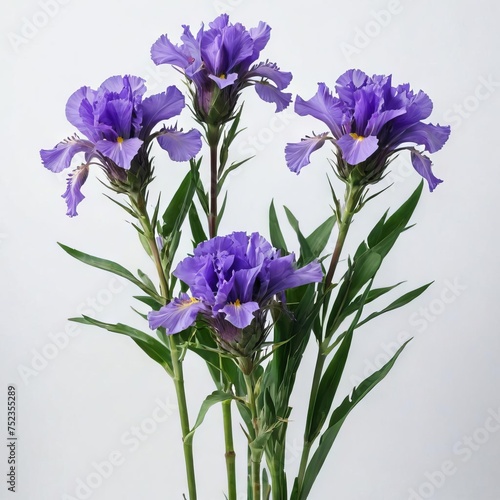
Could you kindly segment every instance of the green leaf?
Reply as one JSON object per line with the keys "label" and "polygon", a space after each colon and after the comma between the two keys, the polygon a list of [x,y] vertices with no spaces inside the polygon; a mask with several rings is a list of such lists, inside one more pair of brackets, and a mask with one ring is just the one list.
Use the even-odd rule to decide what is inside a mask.
{"label": "green leaf", "polygon": [[192,203],[189,212],[189,220],[192,234],[193,238],[193,247],[195,247],[201,242],[207,240],[207,237],[202,225],[198,212],[194,203]]}
{"label": "green leaf", "polygon": [[191,171],[186,175],[178,189],[172,198],[166,210],[163,215],[163,219],[164,223],[162,231],[164,237],[168,238],[179,231],[188,212],[197,186],[199,174],[198,171],[200,165],[200,161],[191,160]]}
{"label": "green leaf", "polygon": [[274,204],[274,201],[272,201],[270,206],[269,213],[269,225],[271,242],[275,248],[283,250],[287,254],[289,253],[286,247],[286,245],[279,223]]}
{"label": "green leaf", "polygon": [[139,269],[138,269],[137,274],[138,272],[138,275],[141,280],[147,287],[156,292],[156,289],[154,284],[148,276],[143,272]]}
{"label": "green leaf", "polygon": [[248,161],[253,158],[253,156],[240,161],[232,163],[229,168],[226,169],[221,177],[217,183],[217,194],[219,194],[222,189],[223,185],[227,178],[230,173],[238,168],[244,164]]}
{"label": "green leaf", "polygon": [[382,310],[371,314],[369,316],[359,323],[358,327],[364,324],[378,316],[390,311],[397,309],[407,304],[412,301],[423,293],[432,283],[432,282],[411,291],[403,295],[394,301],[392,303]]}
{"label": "green leaf", "polygon": [[373,282],[373,279],[366,288],[360,300],[360,306],[342,342],[321,378],[313,408],[309,408],[306,429],[307,442],[312,443],[320,433],[324,423],[330,411],[335,396],[342,377],[352,341],[354,331],[357,326],[359,321]]}
{"label": "green leaf", "polygon": [[314,257],[318,258],[323,251],[327,244],[332,232],[334,226],[336,221],[336,216],[331,216],[306,238],[308,244]]}
{"label": "green leaf", "polygon": [[344,422],[349,414],[360,401],[381,381],[382,381],[392,368],[397,359],[409,341],[407,340],[395,354],[381,369],[374,373],[362,382],[358,387],[354,389],[351,395],[346,397],[339,407],[334,411],[330,420],[328,429],[323,433],[318,447],[307,466],[303,486],[296,500],[306,500],[317,477]]}
{"label": "green leaf", "polygon": [[226,206],[227,200],[227,196],[228,192],[226,191],[225,193],[223,202],[218,214],[217,215],[216,224],[216,228],[217,230],[224,214]]}
{"label": "green leaf", "polygon": [[184,438],[185,442],[189,442],[193,440],[192,439],[197,428],[202,424],[207,413],[210,408],[214,405],[235,398],[232,394],[221,391],[214,391],[213,393],[206,397],[202,404],[195,424],[188,434]]}
{"label": "green leaf", "polygon": [[129,337],[149,356],[163,367],[172,377],[173,375],[170,350],[167,347],[154,338],[137,329],[121,323],[115,324],[105,323],[90,317],[83,315],[81,317],[71,318],[68,320],[83,324],[96,326],[107,330],[111,332],[125,335]]}
{"label": "green leaf", "polygon": [[84,253],[60,243],[58,243],[60,247],[70,255],[80,261],[88,265],[107,271],[124,278],[133,283],[156,300],[162,302],[162,298],[153,290],[152,290],[138,279],[129,271],[121,265],[109,260],[100,258]]}
{"label": "green leaf", "polygon": [[298,260],[299,265],[303,265],[308,263],[315,259],[312,251],[307,240],[302,233],[299,226],[299,222],[289,209],[284,205],[285,212],[287,216],[289,222],[291,226],[294,230],[297,236],[299,242],[300,248],[300,257]]}

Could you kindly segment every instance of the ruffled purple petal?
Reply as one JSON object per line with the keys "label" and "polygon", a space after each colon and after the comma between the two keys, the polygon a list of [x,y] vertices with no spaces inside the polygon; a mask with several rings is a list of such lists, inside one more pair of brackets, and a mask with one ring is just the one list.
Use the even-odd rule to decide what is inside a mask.
{"label": "ruffled purple petal", "polygon": [[67,210],[66,215],[73,217],[79,214],[76,209],[78,205],[85,197],[81,192],[81,188],[88,176],[89,166],[88,164],[82,164],[67,176],[67,188],[65,192],[62,196],[65,200],[67,205]]}
{"label": "ruffled purple petal", "polygon": [[94,149],[93,144],[88,141],[81,140],[76,135],[59,143],[52,150],[40,150],[40,156],[45,167],[53,172],[58,173],[69,167],[74,156],[79,152],[91,153]]}
{"label": "ruffled purple petal", "polygon": [[341,108],[340,101],[332,96],[328,87],[323,83],[319,83],[317,92],[310,100],[305,101],[298,95],[295,102],[295,112],[301,116],[305,116],[310,115],[326,124],[336,139],[340,138],[343,134],[342,129],[343,112]]}
{"label": "ruffled purple petal", "polygon": [[157,139],[161,147],[166,150],[172,160],[177,161],[187,161],[195,156],[200,151],[202,144],[200,132],[194,129],[187,132],[178,131],[173,127],[164,129]]}
{"label": "ruffled purple petal", "polygon": [[315,151],[322,147],[326,140],[329,139],[327,132],[318,136],[310,137],[303,139],[298,143],[288,143],[285,149],[285,157],[288,168],[293,172],[299,174],[302,168],[310,163],[310,155]]}
{"label": "ruffled purple petal", "polygon": [[164,327],[167,334],[173,334],[181,332],[193,324],[196,320],[197,316],[200,312],[207,311],[207,307],[201,302],[194,298],[190,298],[187,294],[183,293],[180,298],[176,298],[158,311],[153,311],[149,312],[148,317],[149,325],[151,329],[156,329],[160,327]]}
{"label": "ruffled purple petal", "polygon": [[279,90],[271,84],[266,82],[262,83],[255,83],[255,89],[260,98],[266,102],[276,104],[276,112],[279,112],[287,108],[290,103],[292,99],[292,94],[283,92]]}
{"label": "ruffled purple petal", "polygon": [[428,182],[429,188],[431,192],[436,188],[438,184],[442,183],[443,181],[434,176],[431,168],[432,166],[432,162],[427,156],[420,154],[417,150],[412,150],[411,154],[411,158],[412,164],[416,171]]}
{"label": "ruffled purple petal", "polygon": [[267,300],[273,296],[286,290],[292,288],[315,282],[320,282],[323,278],[323,273],[321,269],[321,265],[317,262],[312,262],[301,268],[295,269],[295,257],[293,253],[289,255],[273,261],[269,267],[269,283],[263,300]]}
{"label": "ruffled purple petal", "polygon": [[260,53],[266,46],[270,38],[271,27],[264,22],[260,21],[257,27],[249,29],[249,33],[253,41],[253,50],[252,59],[255,60],[257,59]]}
{"label": "ruffled purple petal", "polygon": [[377,135],[380,131],[384,125],[395,118],[405,114],[407,110],[403,109],[398,109],[394,110],[388,110],[374,113],[369,119],[366,128],[364,132],[367,135]]}
{"label": "ruffled purple petal", "polygon": [[161,35],[157,41],[151,46],[151,58],[156,65],[163,64],[170,64],[184,69],[193,62],[188,55],[183,52],[181,48],[171,43],[166,35]]}
{"label": "ruffled purple petal", "polygon": [[449,126],[444,126],[422,123],[416,123],[399,134],[393,142],[393,146],[397,148],[400,144],[407,143],[414,143],[418,145],[424,145],[426,150],[431,153],[433,153],[441,149],[448,139],[451,130]]}
{"label": "ruffled purple petal", "polygon": [[148,97],[142,103],[143,116],[142,127],[140,138],[143,139],[148,136],[152,129],[161,121],[169,119],[180,114],[185,105],[185,100],[183,94],[174,86],[169,86],[165,92]]}
{"label": "ruffled purple petal", "polygon": [[220,311],[226,314],[225,319],[230,323],[238,328],[244,328],[250,325],[254,317],[254,312],[259,310],[259,306],[257,302],[252,302],[240,303],[238,301],[234,303],[228,304],[223,308]]}
{"label": "ruffled purple petal", "polygon": [[93,127],[94,123],[93,116],[92,114],[90,120],[86,115],[82,116],[81,111],[82,102],[86,101],[89,105],[95,98],[97,92],[89,87],[82,87],[72,94],[68,100],[66,106],[66,116],[69,122],[79,130],[83,134],[91,140],[96,140],[96,135]]}
{"label": "ruffled purple petal", "polygon": [[238,64],[252,56],[254,49],[254,43],[252,38],[250,35],[240,23],[236,23],[235,25],[226,27],[223,31],[224,62],[225,68],[218,68],[228,72],[232,71]]}
{"label": "ruffled purple petal", "polygon": [[236,73],[230,73],[222,77],[218,77],[214,75],[209,75],[209,78],[215,82],[220,89],[222,89],[231,85],[233,85],[238,78],[238,74]]}
{"label": "ruffled purple petal", "polygon": [[285,89],[290,83],[293,77],[292,73],[288,72],[280,71],[276,64],[272,63],[263,63],[265,64],[260,64],[252,68],[249,73],[249,77],[255,76],[268,79],[274,82],[279,90]]}
{"label": "ruffled purple petal", "polygon": [[120,141],[117,142],[105,140],[101,140],[96,143],[96,149],[105,156],[109,158],[120,167],[126,170],[130,169],[132,159],[134,158],[143,142],[140,138],[131,138]]}
{"label": "ruffled purple petal", "polygon": [[378,140],[376,136],[372,136],[362,137],[355,134],[346,134],[337,141],[337,144],[342,151],[342,155],[346,162],[352,165],[356,165],[364,161],[372,155],[378,149]]}

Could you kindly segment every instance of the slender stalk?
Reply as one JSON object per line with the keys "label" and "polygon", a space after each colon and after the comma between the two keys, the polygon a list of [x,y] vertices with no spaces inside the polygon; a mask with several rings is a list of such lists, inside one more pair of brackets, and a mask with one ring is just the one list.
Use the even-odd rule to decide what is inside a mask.
{"label": "slender stalk", "polygon": [[[187,434],[190,432],[190,428],[184,382],[182,363],[179,354],[175,336],[168,336],[171,354],[173,371],[173,377],[179,410],[184,454],[189,496],[190,500],[197,500],[196,485],[193,453],[192,446],[192,439],[186,439]],[[155,264],[160,282],[161,294],[166,304],[171,300],[168,282],[163,267],[155,236],[155,230],[147,212],[146,201],[142,193],[135,197],[130,197],[132,206],[135,210],[139,220],[150,249],[152,258]]]}
{"label": "slender stalk", "polygon": [[182,363],[179,358],[179,353],[177,347],[176,340],[172,334],[169,338],[174,376],[174,381],[176,392],[180,418],[183,441],[183,447],[188,485],[189,496],[190,500],[196,500],[197,496],[196,489],[196,484],[193,453],[192,446],[192,438],[186,439],[186,435],[190,432],[190,428],[185,391],[183,373]]}
{"label": "slender stalk", "polygon": [[[208,218],[209,233],[209,237],[214,238],[217,234],[218,202],[218,148],[220,136],[220,131],[219,126],[209,126],[207,133],[207,140],[210,150],[210,210]],[[230,401],[222,404],[223,425],[225,444],[225,454],[228,489],[229,500],[236,500],[236,476],[235,467],[236,455],[234,449],[233,441],[232,418]]]}
{"label": "slender stalk", "polygon": [[218,208],[217,203],[218,165],[217,159],[218,147],[218,140],[214,143],[210,144],[210,171],[211,175],[210,188],[210,202],[209,225],[209,234],[210,238],[215,237],[217,232],[217,226]]}
{"label": "slender stalk", "polygon": [[[324,290],[328,289],[332,283],[333,279],[352,220],[355,213],[364,190],[364,186],[354,186],[348,183],[345,199],[345,207],[341,214],[338,214],[339,220],[339,230],[336,242],[324,284]],[[311,429],[308,427],[312,421],[312,415],[317,397],[326,358],[321,342],[318,346],[318,351],[311,389],[308,409],[307,424],[306,430],[304,436],[304,445],[301,457],[298,476],[298,488],[299,494],[302,489],[311,450],[317,435],[310,435]]]}
{"label": "slender stalk", "polygon": [[234,450],[232,428],[231,400],[227,400],[222,403],[222,409],[224,430],[225,446],[225,451],[226,469],[228,485],[228,500],[236,500],[237,496],[236,486],[236,482],[235,459],[236,455]]}
{"label": "slender stalk", "polygon": [[354,214],[363,191],[363,187],[359,187],[348,185],[347,190],[345,208],[340,216],[339,231],[336,243],[325,281],[325,289],[327,289],[332,283],[333,278],[345,241]]}
{"label": "slender stalk", "polygon": [[[252,447],[252,443],[249,442],[251,459],[251,471],[252,493],[252,500],[261,500],[261,491],[260,468],[263,450]],[[244,367],[242,369],[244,376],[247,392],[248,405],[250,409],[252,417],[253,433],[254,441],[259,435],[259,428],[258,413],[255,395],[255,390],[253,377],[251,371],[249,374]]]}

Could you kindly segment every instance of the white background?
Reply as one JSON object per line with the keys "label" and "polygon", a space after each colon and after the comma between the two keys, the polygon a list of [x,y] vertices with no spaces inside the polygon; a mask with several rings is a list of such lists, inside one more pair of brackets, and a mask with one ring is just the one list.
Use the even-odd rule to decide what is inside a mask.
{"label": "white background", "polygon": [[[71,327],[66,319],[83,311],[104,320],[128,322],[146,328],[130,308],[134,285],[124,286],[105,273],[72,260],[56,245],[56,241],[117,261],[134,270],[153,271],[123,213],[103,196],[98,171],[91,172],[78,218],[65,217],[64,177],[44,170],[37,153],[75,132],[63,115],[67,97],[81,85],[97,86],[110,75],[131,73],[147,77],[152,94],[180,81],[177,73],[165,67],[157,70],[149,60],[150,45],[164,32],[177,42],[184,23],[196,29],[223,10],[249,28],[264,20],[273,27],[271,40],[262,55],[295,74],[290,90],[308,100],[321,80],[332,86],[347,68],[358,67],[369,73],[394,74],[394,83],[410,82],[414,90],[424,89],[434,101],[433,123],[452,124],[451,140],[434,158],[436,175],[446,181],[431,194],[426,190],[413,220],[418,225],[403,236],[378,278],[380,287],[406,279],[405,291],[435,279],[434,285],[413,304],[374,322],[357,334],[341,395],[386,360],[403,338],[414,337],[391,373],[349,417],[311,495],[311,499],[373,500],[499,500],[500,428],[492,416],[500,414],[500,379],[497,282],[499,268],[496,248],[499,204],[498,119],[500,72],[497,53],[499,6],[491,0],[461,1],[359,0],[355,2],[275,2],[239,0],[169,2],[154,0],[112,2],[71,0],[54,4],[45,15],[41,1],[25,0],[2,7],[0,49],[2,53],[1,108],[2,165],[0,207],[1,310],[0,437],[5,444],[7,384],[16,385],[18,401],[17,493],[6,491],[7,447],[0,445],[0,497],[24,500],[90,499],[95,500],[178,500],[186,492],[173,385],[167,375],[128,339],[88,327]],[[329,215],[326,150],[313,155],[313,162],[298,177],[288,171],[283,160],[283,145],[324,127],[319,122],[287,113],[277,122],[272,106],[259,101],[252,89],[246,89],[245,127],[232,159],[242,159],[250,146],[259,152],[228,184],[231,191],[221,233],[239,229],[267,233],[266,215],[271,198],[292,208],[307,234]],[[214,408],[194,440],[201,500],[222,499],[225,489],[220,409]],[[346,247],[352,251],[386,207],[397,207],[419,183],[418,175],[403,160],[394,163],[393,186],[357,217]],[[314,350],[312,345],[298,379],[288,453],[290,476],[297,470],[302,425]],[[185,366],[192,417],[212,385],[203,363],[190,354]],[[168,199],[187,166],[171,163],[159,152],[156,185]],[[111,458],[120,457],[112,472],[97,476],[95,466]],[[239,477],[244,475],[244,440],[237,439]],[[132,432],[142,426],[142,442],[132,440]],[[192,126],[187,112],[179,119],[182,126]],[[90,480],[91,490],[77,487]],[[189,251],[187,239],[181,251]]]}

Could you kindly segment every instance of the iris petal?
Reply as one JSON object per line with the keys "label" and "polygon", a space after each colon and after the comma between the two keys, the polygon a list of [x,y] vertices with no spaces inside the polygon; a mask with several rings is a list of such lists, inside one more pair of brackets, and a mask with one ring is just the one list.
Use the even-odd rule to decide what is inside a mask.
{"label": "iris petal", "polygon": [[81,140],[76,135],[59,143],[52,150],[40,150],[40,156],[45,167],[53,172],[58,173],[69,167],[73,158],[77,153],[82,152],[91,153],[93,150],[93,145],[88,141]]}
{"label": "iris petal", "polygon": [[187,132],[178,131],[172,127],[167,129],[164,129],[157,139],[161,147],[166,150],[172,160],[177,161],[186,161],[196,156],[200,150],[202,145],[201,136],[200,132],[194,129]]}
{"label": "iris petal", "polygon": [[254,317],[253,313],[259,310],[259,304],[255,302],[248,302],[244,303],[234,303],[228,304],[223,308],[220,311],[226,314],[225,319],[230,323],[238,328],[244,328],[250,325]]}
{"label": "iris petal", "polygon": [[320,135],[303,139],[298,143],[288,143],[285,149],[286,162],[289,169],[293,172],[299,174],[302,168],[310,163],[310,155],[315,151],[322,147],[325,142],[328,138],[328,134],[325,133]]}
{"label": "iris petal", "polygon": [[432,161],[426,156],[421,154],[416,150],[412,150],[411,154],[411,158],[412,164],[416,171],[428,182],[429,188],[431,192],[437,187],[437,185],[443,182],[442,180],[435,177],[431,169],[432,165]]}
{"label": "iris petal", "polygon": [[85,197],[81,192],[81,188],[88,176],[89,166],[88,164],[83,164],[68,175],[67,182],[67,188],[65,192],[62,196],[65,200],[67,205],[67,210],[66,215],[73,217],[78,215],[76,209],[78,205]]}
{"label": "iris petal", "polygon": [[341,149],[343,157],[348,164],[356,165],[364,161],[372,155],[378,149],[378,140],[376,136],[359,137],[357,138],[350,134],[346,134],[337,141],[337,144]]}
{"label": "iris petal", "polygon": [[117,142],[106,140],[101,140],[96,143],[96,149],[104,155],[109,158],[120,167],[126,170],[130,169],[132,159],[134,158],[143,143],[143,141],[137,138],[130,138],[122,141],[117,141]]}
{"label": "iris petal", "polygon": [[201,302],[195,299],[191,299],[187,294],[183,293],[180,298],[175,299],[167,305],[162,307],[159,311],[153,311],[149,312],[148,317],[149,325],[151,329],[156,329],[160,327],[164,327],[167,334],[174,334],[183,331],[194,323],[199,313],[207,310],[207,307]]}
{"label": "iris petal", "polygon": [[169,86],[165,92],[148,97],[142,103],[143,117],[140,137],[144,139],[159,122],[171,118],[180,114],[185,105],[185,100],[183,94],[174,86]]}
{"label": "iris petal", "polygon": [[298,95],[295,102],[295,112],[301,116],[305,116],[309,115],[323,122],[328,126],[335,138],[339,138],[343,134],[341,130],[343,117],[343,111],[340,105],[340,101],[332,96],[328,87],[323,83],[319,83],[317,92],[310,100],[305,101]]}
{"label": "iris petal", "polygon": [[283,92],[278,89],[272,85],[268,83],[256,83],[255,88],[256,92],[263,101],[276,104],[276,112],[279,112],[285,109],[290,103],[292,99],[292,94]]}

